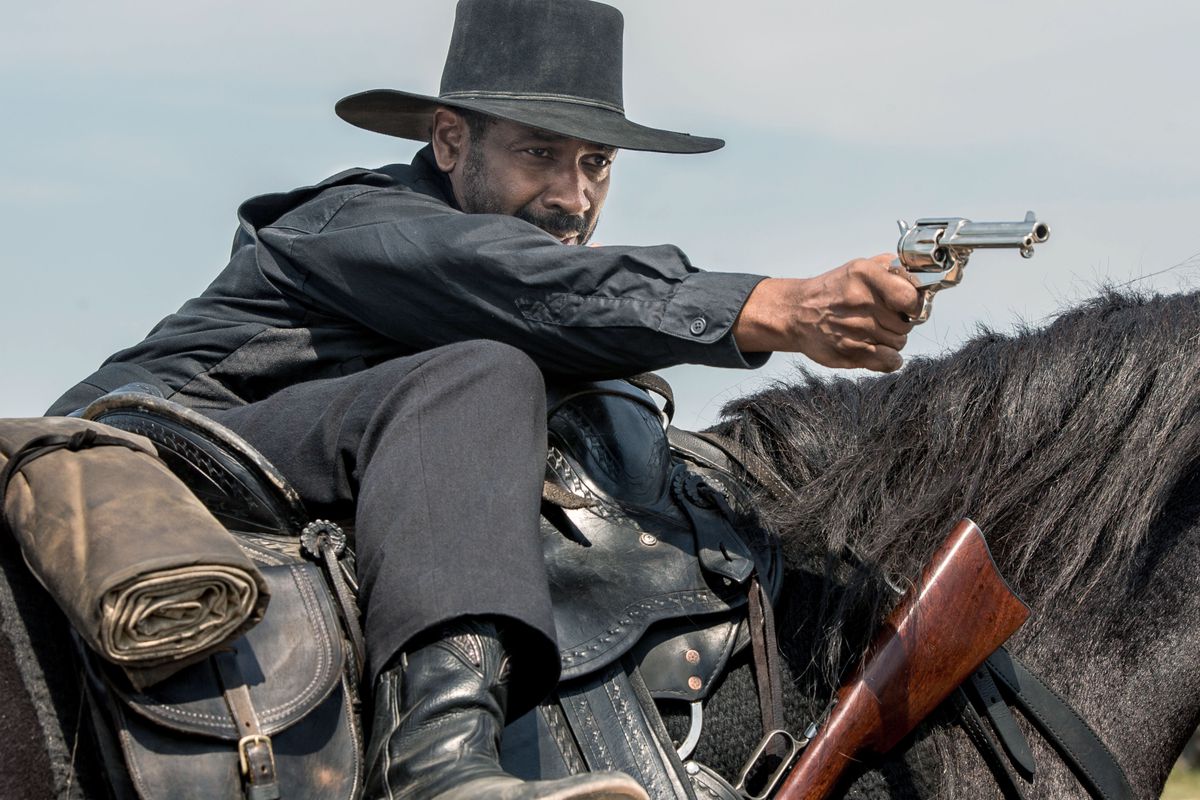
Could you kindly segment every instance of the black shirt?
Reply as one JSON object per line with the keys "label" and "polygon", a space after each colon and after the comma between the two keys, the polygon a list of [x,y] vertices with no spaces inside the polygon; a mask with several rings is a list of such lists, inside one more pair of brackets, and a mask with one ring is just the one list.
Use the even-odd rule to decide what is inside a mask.
{"label": "black shirt", "polygon": [[742,355],[729,331],[750,292],[762,276],[699,271],[677,247],[585,247],[566,245],[534,226],[511,216],[463,213],[456,208],[450,184],[426,146],[409,165],[347,171],[311,187],[253,198],[242,205],[230,263],[205,291],[159,323],[142,342],[110,357],[101,369],[60,398],[48,413],[64,414],[121,385],[137,380],[158,384],[173,400],[200,409],[221,409],[253,402],[295,383],[347,374],[395,357],[470,338],[500,340],[526,351],[548,374],[591,379],[618,377],[684,363],[746,368],[763,364],[767,354]]}

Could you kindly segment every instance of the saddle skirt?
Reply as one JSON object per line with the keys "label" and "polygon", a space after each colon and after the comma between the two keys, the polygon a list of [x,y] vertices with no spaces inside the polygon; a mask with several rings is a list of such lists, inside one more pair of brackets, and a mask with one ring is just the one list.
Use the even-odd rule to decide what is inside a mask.
{"label": "saddle skirt", "polygon": [[750,642],[746,610],[753,577],[773,600],[781,583],[782,561],[776,539],[759,524],[746,489],[727,471],[671,445],[665,416],[647,393],[623,380],[552,387],[549,398],[549,447],[542,522],[543,543],[560,649],[562,680],[553,698],[509,725],[502,740],[502,763],[509,772],[526,779],[553,778],[586,770],[619,770],[634,776],[654,798],[737,797],[729,785],[704,765],[682,761],[691,745],[671,741],[655,701],[686,701],[693,707],[690,740],[699,734],[700,703],[714,688],[733,654]]}
{"label": "saddle skirt", "polygon": [[747,604],[747,580],[754,571],[773,597],[782,567],[775,541],[755,520],[746,490],[729,474],[688,459],[670,447],[662,414],[648,394],[624,381],[608,381],[551,389],[547,481],[587,502],[582,508],[557,508],[545,503],[541,527],[565,682],[607,667],[632,650],[652,694],[658,699],[702,700],[734,649],[748,640],[739,622],[744,615],[731,613]]}

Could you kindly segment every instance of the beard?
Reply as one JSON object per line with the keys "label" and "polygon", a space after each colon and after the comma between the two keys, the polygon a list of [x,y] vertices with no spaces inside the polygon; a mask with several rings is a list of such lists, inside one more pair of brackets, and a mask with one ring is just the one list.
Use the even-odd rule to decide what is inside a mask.
{"label": "beard", "polygon": [[598,220],[599,209],[594,207],[583,214],[575,215],[553,210],[535,210],[528,204],[513,211],[505,210],[501,197],[489,179],[480,146],[470,146],[463,165],[463,196],[460,200],[464,212],[501,214],[516,217],[537,227],[558,239],[576,236],[575,244],[584,245],[590,239]]}

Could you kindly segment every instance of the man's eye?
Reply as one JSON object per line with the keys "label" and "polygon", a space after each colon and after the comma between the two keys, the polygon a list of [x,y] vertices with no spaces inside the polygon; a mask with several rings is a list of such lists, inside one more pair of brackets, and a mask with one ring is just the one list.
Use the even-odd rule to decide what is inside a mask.
{"label": "man's eye", "polygon": [[533,148],[527,148],[526,152],[538,158],[546,158],[550,157],[550,151],[546,148],[535,147]]}
{"label": "man's eye", "polygon": [[592,167],[601,169],[606,168],[611,164],[611,159],[605,156],[600,156],[598,155],[593,157],[589,160]]}

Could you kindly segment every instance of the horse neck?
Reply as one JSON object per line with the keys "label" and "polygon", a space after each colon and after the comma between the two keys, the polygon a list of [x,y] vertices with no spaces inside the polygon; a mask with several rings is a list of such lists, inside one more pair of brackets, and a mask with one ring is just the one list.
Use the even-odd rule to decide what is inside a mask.
{"label": "horse neck", "polygon": [[[985,529],[1002,570],[1034,608],[1038,620],[1014,641],[1015,649],[1084,712],[1121,759],[1139,791],[1158,783],[1196,721],[1197,691],[1188,671],[1194,664],[1200,555],[1191,479],[1200,461],[1200,361],[1194,354],[1200,332],[1200,304],[1195,296],[1150,299],[1109,297],[1066,315],[1049,328],[1008,337],[984,335],[950,358],[914,361],[902,374],[869,381],[817,381],[767,392],[732,405],[725,430],[771,463],[796,496],[768,507],[793,566],[851,549],[878,573],[911,577],[958,517],[971,516]],[[821,620],[803,631],[826,639],[796,643],[796,653],[816,650],[831,679],[848,650],[862,646],[865,636],[853,637],[854,615],[880,611],[888,596],[869,569],[838,583],[836,571],[826,571]]]}
{"label": "horse neck", "polygon": [[1139,563],[1121,587],[1101,587],[1083,596],[1068,596],[1044,606],[1042,624],[1015,638],[1012,648],[1089,722],[1114,753],[1139,797],[1157,797],[1183,745],[1200,723],[1200,674],[1196,669],[1196,654],[1200,649],[1200,498],[1194,491],[1200,483],[1189,481],[1169,504],[1137,556]]}

